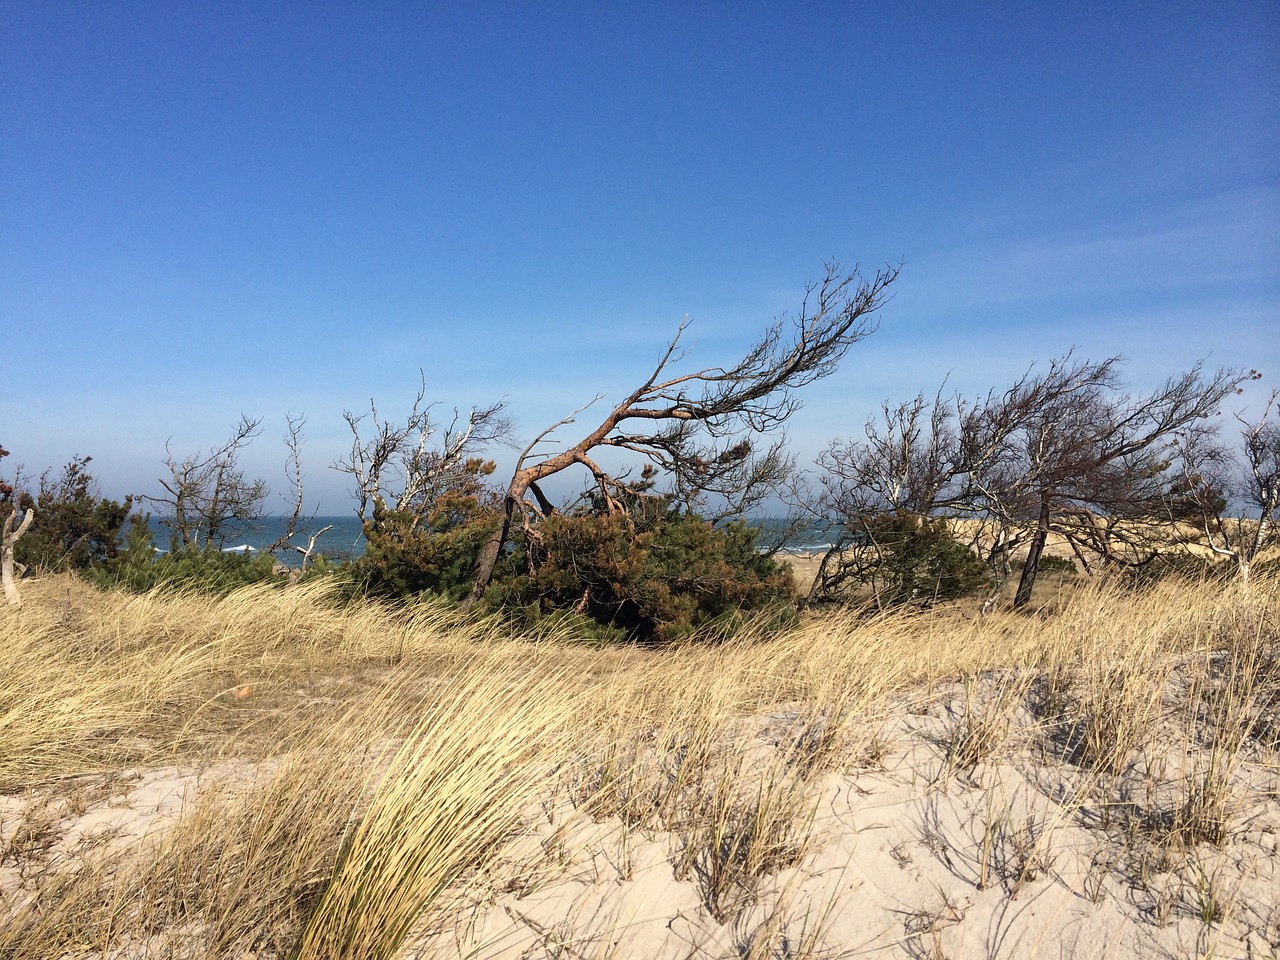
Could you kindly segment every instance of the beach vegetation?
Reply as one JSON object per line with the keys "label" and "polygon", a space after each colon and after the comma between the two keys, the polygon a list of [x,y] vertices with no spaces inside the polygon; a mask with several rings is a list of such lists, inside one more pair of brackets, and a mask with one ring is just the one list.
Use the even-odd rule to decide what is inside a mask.
{"label": "beach vegetation", "polygon": [[366,548],[364,554],[354,562],[351,573],[355,581],[372,595],[385,598],[408,598],[425,592],[460,600],[468,593],[479,551],[500,520],[496,494],[486,483],[495,468],[494,462],[471,458],[457,465],[447,484],[419,509],[378,507],[364,525]]}
{"label": "beach vegetation", "polygon": [[1067,352],[1040,371],[1029,371],[1008,387],[976,398],[921,394],[903,403],[886,402],[864,428],[865,439],[834,440],[819,458],[823,482],[813,510],[857,537],[873,516],[904,512],[926,517],[944,516],[966,520],[971,548],[980,552],[990,571],[989,611],[1011,575],[1015,551],[1023,558],[1012,606],[1025,607],[1030,601],[1050,536],[1062,541],[1086,570],[1139,571],[1177,548],[1169,491],[1177,491],[1176,513],[1186,515],[1188,492],[1209,487],[1180,482],[1179,453],[1215,434],[1212,417],[1252,374],[1234,370],[1207,371],[1200,362],[1144,396],[1128,393],[1120,376],[1120,357],[1091,362]]}
{"label": "beach vegetation", "polygon": [[970,546],[956,539],[944,518],[931,518],[904,511],[858,516],[856,529],[842,531],[839,548],[826,551],[809,592],[810,600],[821,602],[865,602],[868,595],[878,610],[903,603],[926,607],[939,601],[952,600],[984,590],[990,582],[989,570]]}
{"label": "beach vegetation", "polygon": [[242,415],[226,441],[204,452],[179,456],[166,444],[165,466],[169,474],[157,480],[164,493],[145,498],[157,508],[161,524],[168,528],[171,534],[169,548],[171,552],[192,548],[223,549],[229,536],[242,532],[262,518],[269,487],[265,480],[246,476],[240,465],[240,458],[244,450],[260,433],[261,419]]}
{"label": "beach vegetation", "polygon": [[117,554],[119,537],[132,505],[131,496],[119,501],[103,497],[96,481],[89,470],[90,456],[76,456],[58,472],[44,471],[34,490],[17,489],[15,501],[20,510],[34,509],[39,519],[15,546],[15,561],[29,569],[42,571],[83,570],[111,561]]}
{"label": "beach vegetation", "polygon": [[727,637],[748,623],[785,625],[794,619],[794,583],[788,566],[757,549],[757,531],[741,522],[718,526],[658,501],[646,512],[551,514],[533,534],[522,540],[486,596],[486,605],[522,624],[534,625],[545,616],[573,612],[604,628],[600,635],[641,642],[669,642],[697,635]]}
{"label": "beach vegetation", "polygon": [[[131,523],[124,549],[109,562],[94,568],[92,575],[94,582],[105,588],[120,588],[142,593],[157,589],[225,594],[251,584],[285,584],[287,576],[271,553],[213,549],[188,546],[175,551],[157,552],[153,546],[144,521]],[[320,576],[329,569],[323,562],[309,569],[309,576]]]}
{"label": "beach vegetation", "polygon": [[[317,577],[285,591],[260,583],[224,593],[100,590],[66,574],[28,581],[24,605],[0,611],[0,957],[230,956],[293,957],[738,956],[749,942],[768,955],[894,955],[918,940],[953,956],[997,933],[1004,948],[1032,956],[1040,942],[1069,940],[1085,920],[1124,955],[1175,955],[1188,936],[1208,938],[1219,955],[1246,955],[1278,930],[1272,871],[1280,762],[1277,584],[1258,573],[1248,589],[1170,579],[1142,586],[1064,579],[1052,617],[891,608],[873,618],[830,606],[771,633],[746,631],[720,644],[585,646],[569,630],[532,639],[501,618],[462,616],[454,604],[340,603],[332,580]],[[957,905],[921,925],[938,900]]]}
{"label": "beach vegetation", "polygon": [[[480,553],[467,605],[475,605],[488,590],[507,548],[518,537],[536,542],[539,526],[560,509],[549,500],[541,484],[569,470],[586,472],[597,513],[612,516],[625,513],[656,484],[664,485],[659,492],[673,505],[714,522],[746,518],[751,510],[779,492],[796,471],[780,432],[800,404],[799,390],[834,373],[849,350],[876,330],[877,315],[900,271],[888,266],[869,278],[829,262],[821,280],[807,287],[797,316],[776,321],[734,362],[681,372],[680,364],[688,355],[681,342],[689,321],[682,322],[646,378],[605,411],[576,441],[560,444],[558,436],[604,397],[600,395],[537,434],[519,455],[502,499],[502,519]],[[624,461],[620,466],[609,462],[620,454]]]}

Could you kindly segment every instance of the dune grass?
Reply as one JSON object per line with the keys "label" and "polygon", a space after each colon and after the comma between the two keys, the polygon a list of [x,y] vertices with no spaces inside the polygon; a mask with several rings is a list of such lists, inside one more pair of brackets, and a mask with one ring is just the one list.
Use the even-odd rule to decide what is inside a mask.
{"label": "dune grass", "polygon": [[[1232,911],[1202,853],[1225,845],[1258,803],[1275,803],[1280,766],[1280,615],[1274,582],[1257,583],[1247,592],[1173,581],[1137,591],[1082,581],[1034,613],[979,617],[961,608],[878,616],[813,615],[780,637],[747,631],[732,641],[658,649],[589,647],[567,636],[526,641],[493,622],[464,622],[446,607],[339,606],[321,582],[283,590],[253,587],[226,596],[102,593],[67,578],[28,584],[23,606],[0,613],[0,957],[218,957],[375,958],[479,952],[482,912],[551,882],[570,860],[574,831],[606,830],[621,883],[639,844],[660,844],[670,876],[691,886],[709,923],[735,931],[736,955],[771,956],[785,940],[815,957],[840,955],[817,931],[835,903],[800,903],[796,879],[825,841],[816,823],[830,779],[878,767],[902,718],[918,718],[922,741],[938,744],[908,775],[940,791],[957,779],[988,790],[971,849],[973,886],[1017,892],[1066,860],[1053,845],[1060,826],[1083,823],[1112,844],[1078,886],[1099,895],[1119,875],[1166,868],[1186,878],[1179,902],[1200,902],[1209,929]],[[1051,802],[1025,808],[997,790],[1002,762],[1031,755],[1071,773]],[[612,941],[536,927],[546,955],[608,956]],[[137,799],[160,770],[181,794],[170,805]],[[133,818],[83,827],[84,816],[131,810]],[[1244,760],[1271,777],[1241,779]]]}

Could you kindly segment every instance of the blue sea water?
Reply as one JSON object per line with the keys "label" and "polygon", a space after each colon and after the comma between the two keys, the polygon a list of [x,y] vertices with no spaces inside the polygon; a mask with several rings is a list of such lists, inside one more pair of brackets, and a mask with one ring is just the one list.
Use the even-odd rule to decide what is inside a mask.
{"label": "blue sea water", "polygon": [[[306,548],[310,534],[329,526],[333,527],[317,539],[314,551],[336,559],[352,559],[364,553],[365,543],[360,521],[355,515],[317,517],[300,522],[292,543]],[[234,528],[227,533],[224,549],[250,549],[254,551],[265,550],[280,539],[287,530],[288,517],[265,517],[252,526]],[[171,533],[156,516],[152,516],[149,524],[153,542],[160,550],[168,549],[171,542]],[[302,559],[296,551],[278,551],[279,560],[291,566]]]}
{"label": "blue sea water", "polygon": [[[355,515],[316,517],[301,523],[292,542],[305,549],[310,534],[328,526],[332,526],[316,541],[315,552],[336,559],[352,559],[364,554],[365,542],[360,521]],[[251,526],[230,530],[225,541],[225,549],[249,549],[259,551],[269,548],[286,532],[288,517],[264,517],[260,522]],[[816,527],[802,527],[791,532],[783,549],[799,552],[824,551],[829,545],[828,534]],[[761,530],[758,542],[762,548],[772,548],[786,525],[784,521],[772,518],[760,518],[750,522]],[[150,518],[150,528],[154,544],[161,550],[170,548],[171,533],[156,516]],[[288,566],[301,562],[297,551],[278,551],[278,558]]]}

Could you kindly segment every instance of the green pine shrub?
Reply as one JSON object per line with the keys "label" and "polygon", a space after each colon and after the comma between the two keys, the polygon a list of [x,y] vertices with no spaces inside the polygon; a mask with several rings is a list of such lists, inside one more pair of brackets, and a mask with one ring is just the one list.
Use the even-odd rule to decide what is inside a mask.
{"label": "green pine shrub", "polygon": [[853,586],[869,591],[879,608],[908,604],[926,606],[936,601],[954,599],[977,592],[990,584],[990,571],[972,549],[955,539],[943,518],[934,519],[905,511],[864,516],[856,526],[846,528],[845,540],[828,559],[828,569],[823,575],[825,588],[814,599],[841,602],[866,599]]}
{"label": "green pine shrub", "polygon": [[498,497],[484,487],[482,478],[492,471],[492,462],[477,462],[467,481],[438,495],[421,521],[408,511],[377,509],[373,519],[365,523],[366,551],[352,566],[354,580],[372,595],[398,599],[428,593],[460,600],[470,589],[479,551],[501,522]]}
{"label": "green pine shrub", "polygon": [[523,626],[535,626],[549,618],[564,627],[566,613],[578,614],[596,626],[590,633],[597,639],[625,639],[644,642],[667,642],[692,636],[729,635],[746,623],[771,618],[781,625],[795,618],[794,585],[789,568],[757,550],[757,531],[739,522],[718,528],[693,514],[664,509],[638,519],[629,514],[552,514],[536,528],[485,594],[488,608],[501,610]]}
{"label": "green pine shrub", "polygon": [[197,591],[224,595],[242,586],[266,582],[286,582],[287,576],[277,571],[277,559],[269,553],[226,552],[211,548],[184,547],[172,552],[160,552],[154,547],[149,527],[149,515],[135,512],[125,535],[123,548],[109,561],[92,569],[93,580],[102,588],[117,587],[144,593],[156,588]]}
{"label": "green pine shrub", "polygon": [[23,509],[35,506],[36,519],[15,546],[15,561],[31,568],[47,571],[74,570],[83,571],[110,561],[116,556],[120,534],[129,515],[132,499],[120,502],[101,497],[96,482],[88,469],[91,457],[74,457],[55,479],[47,472],[40,478],[37,495],[19,494],[18,503]]}

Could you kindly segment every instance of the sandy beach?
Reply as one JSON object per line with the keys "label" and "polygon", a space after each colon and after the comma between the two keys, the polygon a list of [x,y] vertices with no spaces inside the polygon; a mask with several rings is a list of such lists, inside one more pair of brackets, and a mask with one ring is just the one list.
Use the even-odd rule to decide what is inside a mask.
{"label": "sandy beach", "polygon": [[[224,645],[196,673],[217,669],[220,691],[184,699],[173,661],[147,681],[159,696],[135,722],[121,722],[82,685],[78,710],[99,713],[78,731],[27,728],[20,709],[6,715],[16,745],[6,752],[0,811],[0,906],[4,955],[66,958],[284,957],[301,941],[303,956],[524,958],[933,957],[1280,957],[1280,739],[1280,663],[1275,659],[1275,591],[1230,599],[1208,593],[1084,594],[1047,620],[904,617],[876,622],[818,619],[775,641],[660,652],[523,644],[425,619],[407,627],[385,612],[341,621],[306,591],[223,602],[101,600],[58,585],[3,622],[7,631],[71,631],[106,659],[123,657],[133,641],[117,630],[113,654],[101,644],[106,626],[146,612],[152,627],[146,655]],[[226,629],[255,610],[253,646],[238,646]],[[40,734],[59,737],[63,754],[40,758]]]}

